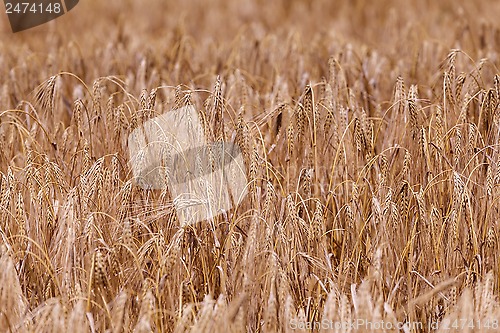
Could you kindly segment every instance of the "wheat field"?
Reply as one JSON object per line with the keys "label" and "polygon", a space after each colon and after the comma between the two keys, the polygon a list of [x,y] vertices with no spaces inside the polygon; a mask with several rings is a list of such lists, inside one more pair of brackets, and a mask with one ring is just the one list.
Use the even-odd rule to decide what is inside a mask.
{"label": "wheat field", "polygon": [[[255,1],[85,1],[56,21],[13,35],[5,19],[0,24],[0,332],[500,332],[498,240],[500,184],[500,3],[496,1],[299,0]],[[193,225],[180,225],[170,190],[147,190],[136,185],[130,166],[126,135],[149,119],[184,106],[193,106],[201,117],[208,141],[232,141],[239,145],[246,165],[247,195],[230,210]]]}

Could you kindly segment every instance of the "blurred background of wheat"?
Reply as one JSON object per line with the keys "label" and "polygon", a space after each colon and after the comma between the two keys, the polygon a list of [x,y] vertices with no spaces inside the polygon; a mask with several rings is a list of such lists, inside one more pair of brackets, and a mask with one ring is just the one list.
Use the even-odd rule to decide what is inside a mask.
{"label": "blurred background of wheat", "polygon": [[[59,20],[19,34],[11,34],[5,19],[0,24],[0,234],[2,242],[0,264],[0,331],[44,332],[136,332],[279,332],[308,331],[313,322],[363,319],[375,322],[421,322],[425,332],[428,324],[446,319],[474,319],[490,324],[490,331],[499,330],[492,320],[500,318],[498,244],[500,162],[499,147],[500,124],[499,97],[500,3],[496,1],[254,1],[85,1]],[[168,191],[146,191],[135,186],[127,160],[126,135],[147,119],[176,107],[193,104],[205,120],[205,134],[212,140],[237,140],[248,166],[249,194],[237,208],[212,220],[180,228]],[[477,322],[469,331],[483,331]]]}

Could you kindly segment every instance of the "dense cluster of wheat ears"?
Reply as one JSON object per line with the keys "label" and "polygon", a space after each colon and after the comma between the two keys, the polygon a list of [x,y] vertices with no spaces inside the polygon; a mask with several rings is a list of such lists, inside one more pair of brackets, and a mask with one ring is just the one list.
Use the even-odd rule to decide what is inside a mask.
{"label": "dense cluster of wheat ears", "polygon": [[[499,290],[500,106],[500,5],[495,1],[348,1],[221,1],[86,1],[55,22],[15,35],[2,22],[0,48],[0,331],[39,332],[345,332],[349,329],[324,323],[363,321],[395,323],[422,323],[412,330],[425,332],[432,323],[466,319],[475,321],[463,331],[497,331],[500,314]],[[205,222],[180,226],[169,190],[145,190],[135,184],[128,160],[127,135],[148,119],[191,104],[201,117],[208,141],[235,141],[241,149],[247,167],[248,195],[232,209]],[[359,331],[381,332],[373,327],[362,327]]]}

